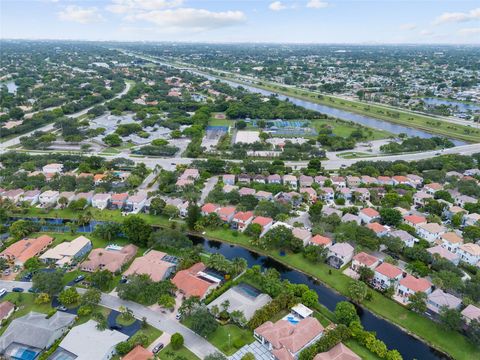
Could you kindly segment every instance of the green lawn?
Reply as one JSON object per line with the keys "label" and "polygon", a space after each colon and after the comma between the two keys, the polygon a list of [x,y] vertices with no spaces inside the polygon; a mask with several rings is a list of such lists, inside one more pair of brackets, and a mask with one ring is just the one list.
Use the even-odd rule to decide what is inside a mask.
{"label": "green lawn", "polygon": [[395,135],[394,134],[378,129],[370,128],[340,120],[324,119],[312,120],[314,128],[318,131],[327,126],[331,128],[333,133],[338,136],[346,138],[350,136],[352,132],[358,129],[362,129],[367,136],[368,137],[362,141],[367,141],[383,139],[388,138]]}
{"label": "green lawn", "polygon": [[241,328],[234,324],[226,324],[218,327],[216,331],[206,338],[207,340],[220,350],[227,355],[232,355],[242,347],[247,344],[251,344],[254,340],[253,335],[249,330]]}
{"label": "green lawn", "polygon": [[235,125],[235,121],[234,120],[224,119],[218,119],[213,116],[216,114],[212,114],[212,116],[209,121],[208,124],[211,126],[233,126]]}
{"label": "green lawn", "polygon": [[163,333],[162,331],[150,325],[146,325],[148,326],[144,329],[143,328],[139,330],[136,334],[142,334],[147,336],[148,338],[148,345],[152,344],[156,339],[160,337]]}
{"label": "green lawn", "polygon": [[375,354],[371,352],[357,341],[353,339],[350,339],[345,342],[345,345],[358,355],[364,360],[380,360],[380,358]]}
{"label": "green lawn", "polygon": [[133,316],[129,319],[124,319],[123,315],[122,314],[118,314],[120,315],[117,315],[116,320],[115,318],[117,324],[124,326],[129,326],[135,322],[136,320]]}
{"label": "green lawn", "polygon": [[172,346],[169,344],[157,355],[159,359],[164,360],[174,360],[178,359],[191,360],[200,360],[198,357],[185,347],[184,346],[178,350],[173,350]]}

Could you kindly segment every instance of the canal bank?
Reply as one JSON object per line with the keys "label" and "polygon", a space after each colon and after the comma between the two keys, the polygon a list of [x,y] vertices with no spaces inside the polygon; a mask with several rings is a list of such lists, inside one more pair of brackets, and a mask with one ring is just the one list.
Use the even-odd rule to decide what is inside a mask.
{"label": "canal bank", "polygon": [[[395,348],[407,359],[449,359],[445,355],[433,349],[435,348],[450,354],[456,359],[470,359],[480,354],[465,338],[458,333],[442,330],[439,325],[422,316],[405,309],[398,304],[378,293],[373,292],[373,300],[364,304],[359,310],[365,329],[376,332],[378,338],[386,343],[389,348]],[[243,234],[228,237],[210,233],[204,234],[192,233],[193,239],[202,244],[206,252],[220,252],[228,258],[243,257],[252,265],[258,264],[267,267],[274,267],[280,269],[283,277],[295,283],[304,283],[319,293],[319,301],[330,310],[334,310],[337,301],[349,300],[343,294],[348,294],[348,283],[349,279],[338,271],[321,264],[317,264],[307,268],[305,260],[295,254],[283,257],[275,252],[267,252],[252,247],[243,238]],[[60,231],[66,230],[66,223],[72,220],[59,218],[42,219],[47,224],[41,227],[43,231],[56,231],[51,227],[59,226]],[[92,232],[94,227],[93,223],[80,228],[80,232]],[[40,219],[26,216],[21,218],[36,220]],[[166,227],[155,224],[151,224],[158,229]],[[398,309],[398,313],[392,315],[391,309]],[[96,221],[96,225],[112,221]]]}

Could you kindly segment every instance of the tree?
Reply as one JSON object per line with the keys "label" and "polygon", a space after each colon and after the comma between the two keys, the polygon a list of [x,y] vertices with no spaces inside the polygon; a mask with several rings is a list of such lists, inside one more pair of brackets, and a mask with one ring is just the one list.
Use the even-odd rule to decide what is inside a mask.
{"label": "tree", "polygon": [[255,360],[255,355],[253,353],[249,352],[247,353],[246,354],[242,356],[241,360]]}
{"label": "tree", "polygon": [[162,212],[166,205],[166,203],[163,199],[159,197],[156,197],[152,199],[151,202],[149,209],[149,213],[152,215],[158,215],[162,214]]}
{"label": "tree", "polygon": [[191,329],[198,334],[203,337],[207,337],[216,330],[218,326],[217,322],[213,316],[205,307],[199,307],[195,308],[188,317],[189,321],[191,324]]}
{"label": "tree", "polygon": [[15,239],[13,240],[19,240],[27,236],[31,233],[39,230],[39,226],[31,221],[27,220],[17,220],[10,225],[9,230],[10,235]]}
{"label": "tree", "polygon": [[43,266],[43,264],[39,259],[38,257],[33,257],[25,261],[24,266],[24,268],[30,271],[32,271],[37,270]]}
{"label": "tree", "polygon": [[197,222],[201,217],[201,210],[199,206],[195,203],[193,203],[193,202],[189,204],[187,211],[186,223],[188,228],[192,231],[194,229]]}
{"label": "tree", "polygon": [[42,293],[46,293],[50,296],[56,295],[62,290],[64,286],[62,281],[63,279],[63,274],[59,271],[54,272],[38,272],[33,276],[32,281],[32,288],[37,289]]}
{"label": "tree", "polygon": [[152,232],[152,227],[142,218],[136,215],[131,215],[126,217],[123,223],[123,227],[124,233],[128,240],[137,245],[143,247],[145,247]]}
{"label": "tree", "polygon": [[359,279],[364,282],[370,282],[373,278],[375,273],[374,272],[371,268],[365,266],[361,266],[359,269],[358,274],[359,272]]}
{"label": "tree", "polygon": [[324,246],[312,245],[308,245],[304,248],[303,253],[303,257],[312,262],[317,263],[324,263],[328,255],[328,249]]}
{"label": "tree", "polygon": [[368,289],[367,285],[363,282],[359,281],[352,281],[349,286],[349,296],[354,302],[359,303],[363,302],[367,295]]}
{"label": "tree", "polygon": [[98,270],[96,271],[90,275],[90,280],[94,286],[103,291],[107,291],[108,290],[113,279],[113,276],[111,272],[107,270]]}
{"label": "tree", "polygon": [[445,307],[443,307],[440,311],[440,320],[443,326],[447,329],[456,331],[460,330],[463,324],[463,319],[461,313],[456,309],[452,309]]}
{"label": "tree", "polygon": [[359,321],[359,319],[355,306],[351,303],[346,301],[342,301],[337,303],[335,310],[335,315],[338,323],[348,326],[354,321]]}
{"label": "tree", "polygon": [[179,333],[175,333],[171,336],[170,343],[172,346],[173,350],[178,350],[182,347],[184,343],[184,339],[182,335]]}
{"label": "tree", "polygon": [[398,226],[402,221],[403,220],[402,215],[398,210],[391,208],[382,208],[380,211],[381,220],[382,224],[392,226]]}
{"label": "tree", "polygon": [[409,309],[418,313],[424,313],[427,309],[426,303],[427,297],[426,293],[421,292],[417,292],[409,296],[409,302],[408,307]]}
{"label": "tree", "polygon": [[262,231],[262,227],[260,224],[252,223],[248,225],[244,232],[247,236],[249,236],[255,239],[257,239],[259,238]]}
{"label": "tree", "polygon": [[101,299],[101,291],[95,288],[89,288],[81,297],[81,303],[84,305],[98,305]]}
{"label": "tree", "polygon": [[162,294],[159,299],[158,302],[158,304],[165,308],[170,309],[174,309],[175,305],[175,299],[172,295],[168,294]]}
{"label": "tree", "polygon": [[305,306],[310,307],[316,307],[318,304],[318,294],[313,290],[311,290],[309,289],[302,294],[302,302]]}
{"label": "tree", "polygon": [[79,301],[80,297],[79,293],[77,292],[76,288],[72,287],[70,287],[65,289],[58,295],[58,299],[63,305],[68,306],[74,304],[75,304]]}
{"label": "tree", "polygon": [[1,259],[0,257],[0,271],[3,271],[9,268],[8,260],[7,259],[2,257]]}
{"label": "tree", "polygon": [[468,330],[466,333],[467,337],[471,340],[470,341],[477,345],[480,345],[480,321],[476,319],[472,319],[468,325]]}
{"label": "tree", "polygon": [[207,355],[204,359],[205,360],[227,360],[227,359],[224,355],[219,352],[215,352],[215,353]]}
{"label": "tree", "polygon": [[35,299],[35,304],[45,304],[50,302],[51,300],[49,294],[45,293],[39,293],[37,297]]}

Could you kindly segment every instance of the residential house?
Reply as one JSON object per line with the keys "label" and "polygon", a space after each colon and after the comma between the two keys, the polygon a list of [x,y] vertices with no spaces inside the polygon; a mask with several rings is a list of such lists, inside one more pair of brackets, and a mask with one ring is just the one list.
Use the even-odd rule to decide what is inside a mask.
{"label": "residential house", "polygon": [[318,234],[314,236],[309,240],[309,245],[323,246],[324,247],[329,248],[333,243],[331,239],[325,236],[322,236]]}
{"label": "residential house", "polygon": [[229,184],[225,185],[224,185],[222,189],[224,193],[230,193],[230,192],[238,190],[238,186],[232,185],[227,185]]}
{"label": "residential house", "polygon": [[129,244],[123,247],[112,245],[108,246],[104,249],[99,248],[92,250],[87,259],[80,264],[80,269],[89,272],[94,272],[97,270],[107,270],[113,273],[120,271],[123,266],[134,258],[138,250],[137,245]]}
{"label": "residential house", "polygon": [[410,296],[418,292],[422,292],[428,295],[432,292],[432,284],[425,278],[417,278],[407,273],[407,276],[400,280],[398,288],[398,294],[403,300],[407,301]]}
{"label": "residential house", "polygon": [[233,206],[228,206],[226,207],[222,207],[217,209],[217,211],[216,211],[221,220],[226,223],[230,223],[233,219],[234,216],[236,212],[236,208]]}
{"label": "residential house", "polygon": [[317,201],[317,193],[313,188],[309,187],[303,187],[299,189],[300,194],[307,194],[308,198],[309,201],[313,203]]}
{"label": "residential house", "polygon": [[462,243],[463,245],[463,238],[458,235],[457,233],[453,232],[449,232],[442,234],[440,237],[441,244],[440,245],[450,251],[455,253],[458,248]]}
{"label": "residential house", "polygon": [[329,247],[328,259],[328,263],[335,268],[339,268],[345,265],[351,261],[353,257],[354,253],[354,248],[350,244],[346,243],[337,243]]}
{"label": "residential house", "polygon": [[21,197],[21,201],[24,201],[29,203],[32,205],[34,205],[39,202],[39,197],[41,193],[40,190],[30,190],[25,192],[24,192],[22,196]]}
{"label": "residential house", "polygon": [[430,293],[427,297],[427,309],[436,314],[439,314],[443,308],[453,309],[458,310],[462,304],[462,300],[453,295],[446,293],[442,289],[437,289]]}
{"label": "residential house", "polygon": [[461,261],[463,261],[472,265],[479,266],[480,266],[479,261],[480,263],[480,247],[478,244],[472,243],[467,243],[460,245],[457,250],[457,253],[460,257]]}
{"label": "residential house", "polygon": [[375,178],[370,176],[364,175],[362,176],[361,177],[361,184],[368,185],[373,185],[378,184],[378,180]]}
{"label": "residential house", "polygon": [[297,359],[301,351],[311,345],[323,335],[324,328],[316,318],[312,317],[299,320],[294,326],[289,320],[281,319],[274,323],[268,321],[258,327],[254,331],[254,337],[272,353],[272,359]]}
{"label": "residential house", "polygon": [[261,175],[262,174],[258,174],[254,176],[252,180],[253,180],[253,182],[265,184],[266,183],[266,179],[265,176]]}
{"label": "residential house", "polygon": [[345,223],[350,222],[355,222],[358,224],[356,225],[361,225],[361,218],[358,216],[350,213],[346,213],[346,214],[342,216],[341,221],[341,222]]}
{"label": "residential house", "polygon": [[276,195],[275,195],[274,199],[279,202],[292,204],[291,205],[294,207],[299,206],[302,202],[302,196],[298,193],[294,191],[290,191],[292,192],[281,192]]}
{"label": "residential house", "polygon": [[249,184],[251,180],[250,175],[246,174],[240,174],[238,177],[238,183],[247,184]]}
{"label": "residential house", "polygon": [[418,191],[420,192],[415,193],[413,197],[414,206],[419,207],[421,207],[425,205],[429,200],[434,198],[434,196],[428,193],[422,191]]}
{"label": "residential house", "polygon": [[417,175],[413,174],[409,174],[406,176],[409,181],[410,181],[411,185],[417,188],[419,188],[423,183],[423,178]]}
{"label": "residential house", "polygon": [[399,176],[393,176],[392,179],[393,185],[397,186],[398,185],[405,185],[412,186],[412,185],[409,179],[405,176],[397,175]]}
{"label": "residential house", "polygon": [[99,185],[103,183],[106,179],[107,175],[105,174],[95,174],[94,177],[94,184],[98,186]]}
{"label": "residential house", "polygon": [[311,232],[309,230],[302,228],[298,228],[296,227],[292,230],[293,236],[302,241],[304,246],[308,245],[309,241],[311,240],[312,236]]}
{"label": "residential house", "polygon": [[428,241],[428,242],[432,243],[438,239],[446,232],[446,228],[443,226],[436,223],[425,223],[427,224],[422,224],[418,226],[417,230],[417,234],[422,238]]}
{"label": "residential house", "polygon": [[288,174],[283,176],[283,184],[292,188],[296,189],[297,187],[297,178],[294,176]]}
{"label": "residential house", "polygon": [[378,177],[377,178],[377,183],[380,185],[395,185],[395,184],[394,180],[390,177],[386,176],[380,176]]}
{"label": "residential house", "polygon": [[329,350],[325,352],[318,353],[312,360],[361,360],[361,357],[356,354],[341,342],[340,342]]}
{"label": "residential house", "polygon": [[361,180],[359,177],[355,176],[347,176],[346,179],[347,186],[350,188],[355,188],[361,185]]}
{"label": "residential house", "polygon": [[107,360],[112,358],[116,353],[116,345],[127,340],[130,337],[116,330],[105,329],[100,331],[97,327],[98,323],[93,320],[88,320],[86,323],[73,327],[61,342],[58,348],[52,355],[51,359],[62,359],[91,360],[96,359]]}
{"label": "residential house", "polygon": [[39,195],[39,201],[41,206],[46,207],[51,206],[55,204],[59,198],[59,192],[57,191],[51,190],[47,190]]}
{"label": "residential house", "polygon": [[427,223],[427,219],[425,217],[416,215],[408,215],[403,217],[403,220],[405,224],[411,226],[416,229],[418,229],[419,226]]}
{"label": "residential house", "polygon": [[480,214],[475,213],[471,213],[471,214],[464,215],[463,220],[464,227],[465,226],[470,226],[480,224]]}
{"label": "residential house", "polygon": [[363,267],[370,268],[368,269],[374,270],[378,265],[380,261],[377,257],[374,256],[364,252],[360,252],[353,257],[352,262],[350,266],[350,268],[356,272],[357,272]]}
{"label": "residential house", "polygon": [[427,193],[433,195],[438,191],[443,190],[443,185],[442,185],[438,183],[428,183],[430,184],[426,184],[423,189]]}
{"label": "residential house", "polygon": [[222,177],[224,185],[235,185],[235,175],[230,174],[226,174]]}
{"label": "residential house", "polygon": [[366,227],[373,231],[378,237],[382,237],[388,234],[388,233],[390,229],[386,226],[384,226],[376,222],[374,222],[367,224]]}
{"label": "residential house", "polygon": [[256,192],[256,190],[251,188],[243,187],[238,191],[238,192],[240,196],[245,196],[250,195],[254,196]]}
{"label": "residential house", "polygon": [[446,176],[446,178],[457,178],[459,179],[463,177],[463,174],[460,173],[456,171],[450,171],[445,174]]}
{"label": "residential house", "polygon": [[255,196],[259,201],[262,200],[269,200],[267,201],[273,200],[273,194],[271,192],[263,191],[262,190],[257,192],[256,192]]}
{"label": "residential house", "polygon": [[188,180],[192,180],[194,181],[199,179],[200,177],[200,175],[198,169],[191,168],[187,168],[180,177],[180,179]]}
{"label": "residential house", "polygon": [[70,242],[66,241],[59,244],[53,248],[49,249],[38,258],[43,261],[47,263],[54,263],[58,266],[70,265],[74,260],[79,259],[88,253],[92,249],[92,245],[91,241],[87,238],[83,236],[80,236]]}
{"label": "residential house", "polygon": [[2,322],[7,319],[14,313],[15,309],[15,305],[9,301],[2,301],[0,304],[0,321],[2,321]]}
{"label": "residential house", "polygon": [[254,218],[254,213],[251,211],[247,211],[245,212],[237,212],[234,216],[232,220],[232,224],[233,228],[238,230],[239,231],[243,232],[253,220]]}
{"label": "residential house", "polygon": [[46,314],[31,312],[21,317],[14,319],[0,338],[0,357],[10,359],[26,359],[26,353],[29,357],[28,359],[36,358],[40,352],[51,347],[55,341],[63,336],[74,323],[76,315],[58,311],[51,316],[47,318]]}
{"label": "residential house", "polygon": [[469,325],[472,320],[475,320],[480,321],[480,308],[479,308],[474,305],[471,304],[461,311],[461,313],[467,325]]}
{"label": "residential house", "polygon": [[334,189],[330,187],[321,187],[318,192],[321,199],[326,202],[330,201],[334,201],[334,197],[335,193],[334,194]]}
{"label": "residential house", "polygon": [[44,166],[43,165],[42,172],[45,174],[55,174],[62,173],[63,171],[63,164],[53,163],[52,163]]}
{"label": "residential house", "polygon": [[470,169],[466,170],[463,174],[466,176],[473,176],[480,175],[480,169]]}
{"label": "residential house", "polygon": [[146,349],[140,345],[136,345],[132,350],[123,357],[122,356],[122,360],[149,360],[154,359],[154,355],[151,351]]}
{"label": "residential house", "polygon": [[312,176],[302,175],[299,178],[299,184],[301,188],[306,188],[311,187],[314,181],[314,180]]}
{"label": "residential house", "polygon": [[258,224],[261,226],[262,230],[260,236],[263,236],[270,228],[273,224],[273,219],[268,217],[257,216],[252,222],[252,224]]}
{"label": "residential house", "polygon": [[325,216],[329,216],[334,214],[341,218],[342,216],[342,212],[339,210],[328,206],[324,206],[322,209],[322,215]]}
{"label": "residential house", "polygon": [[326,177],[321,175],[317,175],[319,176],[315,176],[314,179],[315,183],[319,184],[321,187],[325,186],[325,181],[329,180],[330,179]]}
{"label": "residential house", "polygon": [[281,176],[277,174],[272,174],[267,177],[267,182],[270,184],[281,184],[282,182]]}
{"label": "residential house", "polygon": [[145,205],[147,201],[147,195],[144,191],[139,191],[137,194],[129,196],[126,202],[125,206],[133,213],[137,213],[141,212]]}
{"label": "residential house", "polygon": [[53,239],[52,237],[46,235],[42,235],[36,238],[26,239],[20,240],[12,244],[0,253],[0,257],[2,257],[15,264],[21,266],[29,259],[33,257],[37,256],[45,250],[52,243]]}
{"label": "residential house", "polygon": [[460,260],[460,256],[459,255],[454,253],[439,245],[435,246],[427,249],[428,252],[434,256],[436,255],[449,261],[456,265],[458,265],[458,264]]}
{"label": "residential house", "polygon": [[355,198],[361,201],[370,201],[370,191],[366,188],[356,188],[351,190],[355,196]]}
{"label": "residential house", "polygon": [[335,176],[331,178],[332,183],[334,187],[338,189],[339,188],[343,188],[347,186],[346,181],[344,177],[339,176]]}
{"label": "residential house", "polygon": [[110,205],[112,209],[123,209],[129,196],[128,193],[115,193],[117,194],[112,194],[110,201]]}
{"label": "residential house", "polygon": [[392,237],[396,237],[400,239],[404,244],[407,247],[412,247],[416,244],[415,243],[419,241],[416,237],[413,236],[409,233],[403,230],[394,230],[396,231],[391,231],[388,235]]}
{"label": "residential house", "polygon": [[124,276],[128,276],[136,274],[141,275],[148,275],[152,281],[157,282],[167,279],[176,269],[176,265],[166,253],[154,250],[150,250],[142,256],[135,258],[130,266],[123,274]]}
{"label": "residential house", "polygon": [[464,195],[459,195],[454,198],[455,204],[456,205],[461,207],[464,208],[466,204],[470,203],[471,204],[475,204],[479,201],[477,199],[470,196]]}
{"label": "residential house", "polygon": [[206,273],[204,271],[207,267],[201,262],[195,264],[189,268],[184,270],[178,271],[173,278],[172,282],[183,295],[188,298],[189,297],[196,296],[202,299],[212,290],[218,286],[222,280]]}
{"label": "residential house", "polygon": [[217,213],[216,212],[219,207],[218,205],[211,203],[206,203],[202,206],[201,211],[201,213],[203,216],[207,216],[213,213]]}
{"label": "residential house", "polygon": [[453,205],[444,211],[444,215],[450,220],[452,219],[452,217],[459,213],[468,214],[468,212],[462,208],[456,205]]}
{"label": "residential house", "polygon": [[21,200],[23,193],[24,195],[24,190],[20,189],[16,189],[12,190],[8,190],[3,192],[1,196],[3,199],[7,199],[16,204]]}
{"label": "residential house", "polygon": [[379,212],[372,208],[362,208],[359,213],[359,217],[361,218],[362,222],[367,224],[379,218],[380,216]]}
{"label": "residential house", "polygon": [[340,188],[337,194],[339,198],[342,198],[346,200],[351,200],[353,192],[352,191],[350,188],[344,187],[346,188]]}
{"label": "residential house", "polygon": [[403,277],[403,271],[396,266],[386,262],[383,263],[376,267],[374,271],[374,275],[373,282],[374,286],[382,289],[386,289],[390,287],[396,288],[399,282]]}
{"label": "residential house", "polygon": [[75,199],[76,200],[85,199],[87,204],[89,205],[93,202],[92,201],[94,195],[93,191],[89,191],[91,192],[81,192],[76,194]]}
{"label": "residential house", "polygon": [[96,193],[92,198],[92,206],[101,210],[103,210],[107,208],[111,199],[112,195],[108,193]]}

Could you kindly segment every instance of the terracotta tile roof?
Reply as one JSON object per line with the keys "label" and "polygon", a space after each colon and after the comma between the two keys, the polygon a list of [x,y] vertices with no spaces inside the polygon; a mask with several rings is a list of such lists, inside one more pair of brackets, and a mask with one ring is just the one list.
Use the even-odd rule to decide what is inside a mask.
{"label": "terracotta tile roof", "polygon": [[188,269],[182,270],[176,273],[172,280],[172,281],[180,291],[184,293],[186,297],[197,296],[203,298],[213,284],[206,280],[197,276],[198,272],[205,270],[206,266],[201,262],[194,265]]}
{"label": "terracotta tile roof", "polygon": [[361,357],[356,354],[342,343],[339,343],[326,352],[320,353],[315,356],[313,360],[361,360]]}
{"label": "terracotta tile roof", "polygon": [[98,269],[104,269],[113,272],[119,271],[123,265],[132,259],[136,255],[138,248],[134,245],[130,244],[125,246],[120,250],[114,250],[98,248],[91,251],[91,252],[86,260],[80,264],[81,269],[88,271],[94,271]]}
{"label": "terracotta tile roof", "polygon": [[316,234],[310,241],[310,242],[316,245],[323,246],[328,246],[332,244],[332,240],[330,238]]}
{"label": "terracotta tile roof", "polygon": [[377,234],[387,231],[387,228],[382,225],[378,223],[374,222],[375,223],[368,223],[366,227],[370,229],[376,233]]}
{"label": "terracotta tile roof", "polygon": [[476,244],[472,243],[465,243],[467,244],[462,244],[460,247],[461,250],[474,256],[480,256],[480,246]]}
{"label": "terracotta tile roof", "polygon": [[201,209],[202,212],[208,214],[212,213],[216,211],[218,207],[219,206],[212,203],[207,203],[203,205]]}
{"label": "terracotta tile roof", "polygon": [[53,241],[52,237],[45,235],[43,235],[36,238],[30,239],[23,239],[12,244],[0,254],[11,259],[16,261],[23,262],[37,255]]}
{"label": "terracotta tile roof", "polygon": [[236,208],[232,206],[226,206],[228,207],[223,207],[218,209],[217,212],[220,218],[225,221],[226,220],[230,217],[236,212]]}
{"label": "terracotta tile roof", "polygon": [[364,252],[361,252],[359,253],[353,257],[353,259],[366,266],[369,267],[375,264],[379,259],[374,256]]}
{"label": "terracotta tile roof", "polygon": [[111,200],[115,202],[124,201],[126,201],[129,195],[127,194],[129,193],[115,193],[117,194],[112,194]]}
{"label": "terracotta tile roof", "polygon": [[253,217],[253,213],[252,211],[248,211],[246,212],[239,212],[234,215],[234,220],[241,221],[241,222],[245,222],[252,218]]}
{"label": "terracotta tile roof", "polygon": [[154,250],[150,250],[148,253],[142,256],[135,259],[130,266],[124,273],[125,276],[136,274],[144,274],[148,275],[152,280],[156,282],[164,280],[168,272],[171,268],[175,267],[175,264],[163,260],[166,254],[162,252]]}
{"label": "terracotta tile roof", "polygon": [[137,345],[136,347],[132,349],[129,353],[122,358],[122,360],[149,360],[154,358],[154,356],[152,352],[144,348],[140,345]]}
{"label": "terracotta tile roof", "polygon": [[375,272],[377,272],[391,279],[397,278],[399,276],[403,274],[403,271],[399,268],[391,264],[385,262],[381,264],[375,269]]}
{"label": "terracotta tile roof", "polygon": [[365,208],[361,210],[360,211],[360,212],[372,218],[374,217],[378,217],[379,216],[379,212],[372,208]]}
{"label": "terracotta tile roof", "polygon": [[405,221],[415,224],[415,225],[428,222],[427,221],[427,219],[425,217],[416,215],[408,215],[403,217]]}
{"label": "terracotta tile roof", "polygon": [[254,224],[258,224],[262,226],[263,227],[273,222],[273,219],[268,217],[257,216],[253,221]]}
{"label": "terracotta tile roof", "polygon": [[432,285],[427,279],[423,278],[417,278],[409,274],[406,277],[400,280],[399,284],[415,292],[423,292],[429,289]]}
{"label": "terracotta tile roof", "polygon": [[470,320],[475,320],[473,319],[480,320],[480,308],[470,304],[461,312],[462,315]]}
{"label": "terracotta tile roof", "polygon": [[458,235],[454,232],[449,232],[445,233],[440,237],[444,240],[452,244],[462,244],[463,242],[463,238]]}

